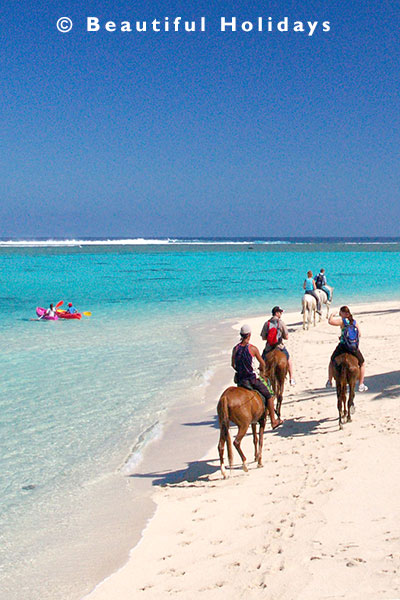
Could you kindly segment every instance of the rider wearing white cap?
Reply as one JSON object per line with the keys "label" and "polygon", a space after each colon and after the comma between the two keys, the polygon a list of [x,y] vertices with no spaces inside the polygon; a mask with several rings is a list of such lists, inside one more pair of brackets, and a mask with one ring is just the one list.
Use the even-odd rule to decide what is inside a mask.
{"label": "rider wearing white cap", "polygon": [[232,367],[236,370],[235,379],[235,383],[240,386],[257,390],[265,399],[265,403],[269,413],[273,429],[279,426],[283,421],[276,419],[274,411],[274,399],[267,387],[261,380],[256,377],[253,368],[253,357],[257,359],[262,369],[265,367],[265,363],[260,354],[257,348],[249,343],[251,332],[251,327],[247,324],[243,324],[240,330],[241,341],[233,348],[231,362]]}

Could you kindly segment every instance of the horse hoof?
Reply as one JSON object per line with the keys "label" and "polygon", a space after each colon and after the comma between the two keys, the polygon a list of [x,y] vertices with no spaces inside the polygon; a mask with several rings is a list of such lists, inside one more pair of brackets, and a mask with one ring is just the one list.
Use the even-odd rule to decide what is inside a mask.
{"label": "horse hoof", "polygon": [[257,468],[263,468],[263,464],[262,463],[258,463],[257,466]]}
{"label": "horse hoof", "polygon": [[221,466],[221,473],[224,479],[228,478],[227,477],[226,471],[224,467]]}
{"label": "horse hoof", "polygon": [[248,468],[246,463],[243,463],[243,469],[246,473],[248,472]]}

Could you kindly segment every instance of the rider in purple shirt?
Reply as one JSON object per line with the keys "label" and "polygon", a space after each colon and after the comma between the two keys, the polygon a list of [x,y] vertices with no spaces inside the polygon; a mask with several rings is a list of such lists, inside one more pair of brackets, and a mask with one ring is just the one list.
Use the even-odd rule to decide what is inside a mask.
{"label": "rider in purple shirt", "polygon": [[262,395],[270,417],[272,428],[274,429],[283,423],[283,421],[276,419],[274,409],[274,399],[267,387],[255,374],[253,368],[253,357],[257,359],[262,369],[265,367],[265,363],[260,354],[257,348],[249,343],[251,335],[251,330],[250,326],[246,324],[242,326],[240,331],[241,341],[233,348],[231,360],[231,366],[236,370],[235,378],[235,382],[239,386],[256,390]]}

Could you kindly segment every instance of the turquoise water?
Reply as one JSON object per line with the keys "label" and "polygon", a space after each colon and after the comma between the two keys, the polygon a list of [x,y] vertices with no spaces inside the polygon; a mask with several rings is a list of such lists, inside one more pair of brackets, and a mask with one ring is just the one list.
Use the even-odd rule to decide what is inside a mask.
{"label": "turquoise water", "polygon": [[[223,319],[267,313],[275,303],[290,309],[300,307],[303,280],[307,270],[325,267],[329,283],[335,287],[334,305],[400,296],[400,244],[247,244],[169,244],[32,247],[0,247],[0,339],[2,350],[0,369],[2,388],[0,404],[0,494],[2,506],[0,521],[0,557],[6,577],[10,567],[28,563],[51,542],[42,529],[53,514],[62,514],[64,503],[92,482],[139,460],[143,444],[159,433],[164,415],[173,402],[184,401],[189,390],[192,398],[199,397],[220,354],[218,341],[207,335]],[[60,300],[73,301],[80,311],[91,311],[93,315],[80,321],[34,322],[35,306],[47,306]],[[19,598],[17,588],[7,587],[8,598]],[[59,596],[38,593],[38,598]]]}

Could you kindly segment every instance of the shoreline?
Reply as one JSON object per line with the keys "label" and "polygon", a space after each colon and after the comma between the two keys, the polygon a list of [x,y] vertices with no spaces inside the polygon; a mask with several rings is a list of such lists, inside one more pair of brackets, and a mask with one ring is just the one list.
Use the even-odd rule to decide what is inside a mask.
{"label": "shoreline", "polygon": [[[199,399],[198,389],[193,399],[180,406],[178,401],[166,409],[165,416],[161,423],[161,433],[140,449],[140,459],[131,463],[133,456],[130,451],[118,470],[118,474],[125,479],[128,495],[124,502],[125,509],[127,497],[136,505],[137,513],[131,507],[129,511],[135,519],[135,525],[132,529],[130,546],[119,550],[117,554],[118,558],[113,557],[113,564],[103,565],[103,576],[93,588],[78,598],[89,598],[102,582],[109,579],[127,564],[133,551],[142,543],[146,531],[156,514],[157,506],[153,498],[155,486],[166,486],[181,481],[194,481],[203,474],[197,457],[206,455],[215,438],[214,420],[216,415],[215,406],[221,389],[229,385],[232,377],[229,362],[230,350],[226,350],[226,341],[219,341],[214,362],[209,368],[213,371],[209,380],[204,386],[203,397]],[[225,319],[212,327],[212,332],[218,338],[237,339],[232,331],[233,319]],[[123,507],[115,506],[120,512],[121,520],[126,521],[126,515],[122,513]],[[207,465],[204,465],[204,472],[207,472]]]}
{"label": "shoreline", "polygon": [[[184,441],[181,445],[181,449],[185,448],[185,452],[187,467],[173,470],[171,466],[171,456],[163,456],[166,460],[164,472],[159,470],[160,478],[152,484],[158,487],[151,496],[152,501],[156,503],[156,509],[153,515],[148,521],[140,536],[139,540],[131,548],[127,562],[118,569],[104,579],[88,594],[83,598],[92,600],[126,598],[125,594],[138,590],[136,580],[133,574],[137,574],[137,564],[141,562],[148,546],[149,540],[159,536],[158,530],[165,526],[162,513],[164,508],[165,502],[163,495],[169,496],[168,490],[185,489],[190,484],[195,488],[206,481],[214,488],[220,485],[219,463],[216,448],[218,437],[218,429],[211,425],[213,415],[215,424],[215,408],[217,400],[224,387],[230,384],[232,379],[232,373],[228,358],[228,366],[224,368],[225,374],[221,375],[221,371],[215,373],[207,394],[209,404],[205,409],[206,417],[208,421],[207,427],[202,423],[202,433],[206,433],[208,441],[208,452],[206,451],[205,438],[188,452]],[[151,465],[152,461],[157,454],[157,445],[162,446],[162,440],[166,441],[169,436],[181,436],[178,425],[169,419],[169,423],[161,439],[151,443],[144,453],[143,461],[138,466],[142,472],[141,477],[146,469],[146,465]],[[360,324],[367,317],[361,316],[363,312],[372,313],[378,309],[384,311],[397,310],[395,301],[378,303],[372,302],[359,303],[353,308],[355,315],[359,314]],[[323,322],[309,332],[303,332],[300,323],[300,316],[297,312],[284,314],[284,319],[290,329],[295,328],[290,337],[294,340],[296,335],[309,335],[314,337],[325,324]],[[256,329],[266,320],[265,316],[236,320],[225,321],[224,328],[229,322],[234,330],[239,328],[241,323],[245,321],[251,325],[253,330],[252,342],[262,349],[263,343],[259,343],[259,333]],[[297,385],[293,391],[287,389],[284,397],[283,412],[284,419],[286,410],[285,404],[296,403],[300,389]],[[146,597],[152,597],[152,584],[139,589],[147,590]],[[293,341],[289,339],[288,348],[295,358],[295,348],[292,349]],[[242,474],[237,469],[237,459],[235,455],[235,476]],[[268,449],[265,443],[264,462],[267,463]],[[336,334],[335,328],[331,327],[327,334]],[[367,355],[367,372],[366,381],[368,385],[368,368],[369,360]],[[146,570],[142,566],[141,575],[145,574]],[[329,342],[329,348],[333,347],[334,342]],[[183,459],[180,452],[177,460]],[[176,508],[179,509],[179,504],[175,502]],[[322,388],[325,380],[319,384]],[[254,476],[254,469],[249,473]],[[158,474],[152,470],[153,476]],[[302,395],[307,391],[303,388]],[[363,341],[360,346],[363,350]],[[173,503],[177,498],[172,498]],[[360,398],[358,393],[356,400]],[[219,389],[215,395],[218,385]]]}

